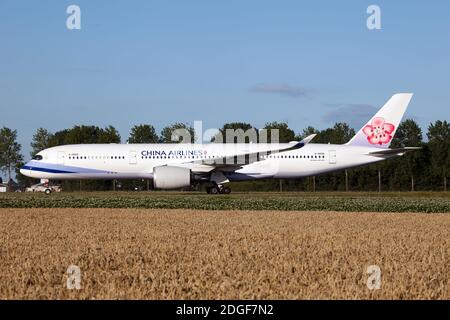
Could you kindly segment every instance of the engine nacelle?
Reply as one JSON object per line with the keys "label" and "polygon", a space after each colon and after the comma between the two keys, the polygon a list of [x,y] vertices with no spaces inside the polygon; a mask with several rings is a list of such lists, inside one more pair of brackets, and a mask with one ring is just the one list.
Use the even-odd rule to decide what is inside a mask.
{"label": "engine nacelle", "polygon": [[190,186],[192,183],[192,173],[190,169],[172,166],[160,166],[153,169],[153,180],[154,188],[159,189],[172,189],[186,187]]}

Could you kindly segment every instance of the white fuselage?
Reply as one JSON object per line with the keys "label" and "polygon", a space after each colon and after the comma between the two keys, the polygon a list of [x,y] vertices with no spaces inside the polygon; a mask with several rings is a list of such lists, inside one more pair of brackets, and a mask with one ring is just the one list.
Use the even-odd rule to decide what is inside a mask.
{"label": "white fuselage", "polygon": [[309,135],[301,141],[284,144],[251,143],[245,144],[221,144],[217,143],[203,144],[87,144],[58,146],[46,149],[40,152],[21,168],[20,173],[33,178],[55,180],[78,179],[153,179],[154,188],[166,189],[185,187],[200,182],[209,182],[213,184],[212,188],[207,188],[207,192],[213,194],[221,193],[228,194],[231,189],[222,185],[230,181],[275,178],[296,178],[317,175],[378,162],[386,159],[403,155],[407,151],[415,148],[404,148],[388,149],[412,96],[412,93],[399,93],[392,96],[384,106],[344,145],[322,144],[309,144],[316,134]]}
{"label": "white fuselage", "polygon": [[[195,167],[195,171],[207,174],[212,170],[206,165],[202,165],[201,162],[213,162],[220,158],[230,157],[260,150],[274,150],[278,148],[286,148],[290,144],[213,144],[90,144],[58,146],[44,150],[39,153],[42,159],[30,161],[21,169],[21,173],[32,178],[57,180],[74,179],[152,179],[154,167],[170,165],[189,168]],[[230,181],[270,178],[295,178],[316,175],[377,162],[387,158],[367,154],[378,149],[373,147],[367,147],[326,144],[308,144],[301,148],[283,152],[261,155],[257,161],[232,167],[222,166],[221,170]]]}

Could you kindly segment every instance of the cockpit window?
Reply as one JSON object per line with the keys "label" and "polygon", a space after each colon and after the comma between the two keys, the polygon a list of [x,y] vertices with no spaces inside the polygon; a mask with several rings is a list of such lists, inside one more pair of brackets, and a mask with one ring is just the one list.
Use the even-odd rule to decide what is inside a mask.
{"label": "cockpit window", "polygon": [[31,159],[39,161],[43,159],[42,155],[36,155]]}

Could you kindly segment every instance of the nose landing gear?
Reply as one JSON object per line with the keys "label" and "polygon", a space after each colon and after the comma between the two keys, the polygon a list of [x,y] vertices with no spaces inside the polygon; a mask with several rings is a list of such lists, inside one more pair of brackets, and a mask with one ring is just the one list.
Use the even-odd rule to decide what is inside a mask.
{"label": "nose landing gear", "polygon": [[231,192],[231,188],[221,185],[215,185],[211,187],[207,187],[206,190],[208,194],[230,194]]}

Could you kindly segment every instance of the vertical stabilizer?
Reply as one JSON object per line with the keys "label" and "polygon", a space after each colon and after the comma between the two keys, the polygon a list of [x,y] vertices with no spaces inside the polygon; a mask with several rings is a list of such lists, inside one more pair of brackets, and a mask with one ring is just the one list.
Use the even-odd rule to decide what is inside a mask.
{"label": "vertical stabilizer", "polygon": [[388,102],[368,121],[346,145],[365,146],[383,148],[388,148],[391,142],[413,95],[412,93],[400,93],[392,96]]}

